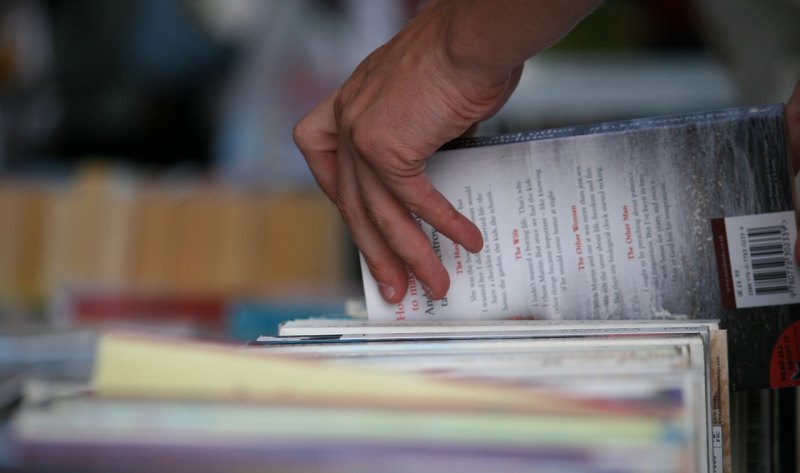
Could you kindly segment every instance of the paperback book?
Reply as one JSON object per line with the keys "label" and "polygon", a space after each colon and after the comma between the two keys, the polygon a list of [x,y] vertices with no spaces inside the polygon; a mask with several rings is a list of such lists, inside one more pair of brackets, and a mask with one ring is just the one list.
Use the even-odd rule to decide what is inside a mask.
{"label": "paperback book", "polygon": [[[657,319],[679,317],[719,319],[729,331],[734,389],[798,384],[796,369],[800,312],[800,269],[794,262],[794,242],[797,236],[783,107],[779,104],[459,140],[449,144],[429,158],[426,169],[433,183],[452,204],[479,227],[485,240],[483,251],[472,255],[422,221],[420,225],[450,275],[451,285],[446,298],[430,301],[412,274],[405,299],[395,305],[384,302],[367,268],[362,264],[367,311],[371,321],[420,321],[521,318],[557,320],[584,319]],[[785,333],[794,338],[778,347]]]}
{"label": "paperback book", "polygon": [[[644,322],[634,334],[597,322],[565,336],[528,320],[527,331],[501,335],[489,323],[481,331],[463,335],[455,324],[435,338],[421,338],[411,333],[394,333],[356,342],[332,337],[269,337],[246,347],[138,333],[105,333],[100,339],[90,391],[29,395],[7,429],[19,466],[33,469],[66,468],[76,471],[106,471],[125,465],[126,471],[214,471],[235,470],[327,472],[417,472],[461,471],[624,472],[727,471],[727,390],[715,364],[724,359],[724,334],[713,321],[700,321],[665,331],[663,323],[649,328]],[[431,333],[418,324],[419,333]]]}
{"label": "paperback book", "polygon": [[[460,383],[476,381],[519,389],[543,390],[563,399],[584,399],[608,413],[624,411],[635,406],[655,409],[667,399],[689,401],[683,407],[695,421],[687,428],[693,432],[692,448],[684,452],[692,460],[686,471],[730,472],[726,334],[715,321],[582,321],[554,323],[546,321],[471,321],[463,324],[457,321],[392,323],[299,320],[284,324],[279,337],[260,337],[256,344],[267,353],[299,356],[315,360],[329,360],[342,365],[355,364],[407,373],[412,372]],[[687,369],[695,374],[694,382],[681,376]]]}

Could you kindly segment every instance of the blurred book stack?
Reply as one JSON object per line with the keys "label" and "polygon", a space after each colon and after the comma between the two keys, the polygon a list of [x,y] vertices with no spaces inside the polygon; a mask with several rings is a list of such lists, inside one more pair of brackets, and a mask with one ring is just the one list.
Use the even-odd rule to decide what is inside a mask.
{"label": "blurred book stack", "polygon": [[[187,178],[145,179],[139,175],[88,165],[69,180],[40,180],[6,177],[0,181],[0,311],[14,315],[50,313],[55,322],[66,325],[118,318],[125,319],[122,308],[142,312],[141,308],[160,306],[159,316],[168,320],[166,306],[178,308],[176,318],[189,311],[207,329],[221,326],[221,308],[229,301],[314,294],[342,294],[352,279],[347,262],[349,249],[335,208],[320,193],[311,191],[269,192]],[[92,306],[92,312],[84,317],[79,309]],[[114,307],[107,315],[97,312]]]}
{"label": "blurred book stack", "polygon": [[645,472],[731,471],[726,450],[729,437],[726,377],[724,334],[714,322],[609,324],[589,322],[565,331],[527,320],[514,325],[496,324],[428,327],[422,324],[389,333],[367,328],[342,338],[329,328],[327,335],[266,337],[246,348],[128,332],[107,333],[100,338],[92,382],[84,387],[33,382],[26,387],[24,404],[10,422],[9,433],[15,464],[35,468],[67,468],[76,471],[105,471],[124,465],[126,471],[386,471],[391,472],[496,471]]}

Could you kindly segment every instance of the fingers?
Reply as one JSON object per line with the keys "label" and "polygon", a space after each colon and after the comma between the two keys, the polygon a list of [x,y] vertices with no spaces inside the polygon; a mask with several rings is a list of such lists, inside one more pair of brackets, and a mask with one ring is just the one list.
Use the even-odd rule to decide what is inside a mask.
{"label": "fingers", "polygon": [[[408,281],[406,264],[428,290],[429,296],[436,299],[443,297],[449,286],[449,277],[433,250],[430,243],[409,212],[408,208],[390,193],[369,168],[346,144],[341,143],[335,112],[336,92],[322,102],[298,122],[293,132],[294,140],[304,156],[314,177],[327,196],[336,203],[356,245],[362,253],[386,300],[397,303],[405,293]],[[483,242],[476,228],[477,236],[467,237],[468,249],[480,248]],[[437,215],[459,215],[440,195],[446,212],[438,211]],[[459,232],[459,226],[443,224],[445,235]],[[421,213],[430,214],[420,207]],[[437,222],[445,220],[433,218]]]}
{"label": "fingers", "polygon": [[[388,302],[399,302],[405,294],[408,278],[404,262],[392,249],[368,217],[362,204],[363,200],[360,194],[360,187],[353,166],[352,157],[346,152],[339,153],[340,145],[334,106],[338,91],[324,100],[298,122],[293,131],[293,137],[296,144],[301,151],[314,177],[322,190],[337,206],[350,231],[355,244],[360,249],[371,272],[377,281],[383,296]],[[336,154],[342,154],[341,158]]]}
{"label": "fingers", "polygon": [[[369,115],[347,117],[349,126],[341,127],[344,146],[347,146],[349,155],[362,166],[357,167],[358,179],[369,176],[404,206],[403,213],[411,212],[421,218],[452,241],[472,252],[479,252],[483,246],[483,238],[478,228],[464,216],[458,212],[444,196],[435,188],[426,174],[424,162],[430,152],[425,153],[417,150],[399,147],[396,143],[396,137],[390,133],[381,133],[365,125],[372,123]],[[394,232],[389,225],[384,225],[384,235],[389,235]],[[376,216],[380,217],[380,212],[373,212]],[[399,215],[399,211],[395,210],[393,215]],[[386,198],[380,202],[389,202]],[[379,188],[373,185],[372,189]]]}
{"label": "fingers", "polygon": [[361,193],[368,218],[376,226],[390,246],[412,271],[423,286],[428,297],[438,300],[446,295],[450,283],[448,274],[427,237],[405,205],[392,195],[370,167],[363,161],[356,159],[355,169],[361,189]]}
{"label": "fingers", "polygon": [[365,261],[377,283],[385,300],[391,303],[399,302],[405,294],[407,288],[408,276],[405,263],[389,244],[381,232],[370,219],[364,206],[361,185],[356,174],[354,159],[345,145],[340,147],[336,157],[337,167],[337,193],[335,202],[344,221],[349,229],[354,242],[361,252]]}
{"label": "fingers", "polygon": [[337,198],[337,174],[336,153],[338,145],[337,140],[338,134],[333,104],[338,90],[324,100],[299,121],[293,130],[293,139],[306,160],[312,174],[320,187],[330,200],[335,202]]}
{"label": "fingers", "polygon": [[387,184],[397,197],[407,205],[408,209],[454,242],[474,253],[479,252],[483,246],[483,237],[477,226],[455,209],[452,205],[433,185],[425,174],[421,173],[414,176],[399,178],[399,180],[388,180]]}
{"label": "fingers", "polygon": [[358,184],[352,164],[352,158],[346,154],[340,160],[337,156],[339,147],[339,136],[334,106],[338,91],[332,94],[301,119],[293,130],[293,137],[296,144],[301,151],[315,179],[322,190],[337,206],[350,231],[356,246],[360,249],[371,272],[377,281],[383,296],[388,302],[399,302],[405,294],[408,278],[403,260],[395,253],[369,219],[363,206]]}
{"label": "fingers", "polygon": [[[412,271],[433,300],[445,297],[450,281],[444,266],[412,214],[424,220],[443,235],[472,252],[481,251],[483,238],[478,228],[451,205],[443,195],[436,190],[424,172],[424,160],[437,146],[468,126],[464,124],[442,129],[437,125],[423,131],[419,144],[407,147],[414,153],[402,156],[391,151],[396,147],[398,127],[416,129],[397,117],[407,117],[403,110],[410,93],[401,88],[394,96],[386,98],[381,75],[366,66],[360,66],[346,83],[305,116],[294,129],[293,135],[319,185],[328,197],[337,205],[354,241],[387,301],[398,302],[405,294],[408,282],[408,270]],[[510,81],[509,94],[518,77],[516,73]],[[387,122],[385,116],[395,117]]]}

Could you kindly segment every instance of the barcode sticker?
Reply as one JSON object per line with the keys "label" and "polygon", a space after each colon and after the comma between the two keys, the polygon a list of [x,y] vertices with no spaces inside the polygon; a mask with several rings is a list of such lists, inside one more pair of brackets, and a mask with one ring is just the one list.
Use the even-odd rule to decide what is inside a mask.
{"label": "barcode sticker", "polygon": [[794,212],[782,212],[725,218],[712,222],[724,306],[742,308],[796,303],[800,302],[800,268],[795,262],[794,250],[797,230]]}
{"label": "barcode sticker", "polygon": [[712,473],[724,473],[723,445],[723,438],[722,427],[715,424],[712,428]]}

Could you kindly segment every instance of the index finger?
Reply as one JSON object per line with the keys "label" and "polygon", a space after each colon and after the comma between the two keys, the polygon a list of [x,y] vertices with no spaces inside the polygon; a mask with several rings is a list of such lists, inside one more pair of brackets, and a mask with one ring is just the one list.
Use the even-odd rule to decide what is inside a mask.
{"label": "index finger", "polygon": [[295,126],[293,130],[293,139],[303,155],[313,176],[324,193],[334,202],[337,197],[337,173],[336,156],[338,145],[338,136],[337,125],[334,113],[334,101],[338,93],[338,89],[304,116]]}
{"label": "index finger", "polygon": [[483,246],[483,237],[477,226],[463,215],[435,188],[427,175],[421,173],[413,176],[390,180],[386,184],[394,194],[414,213],[442,234],[473,253],[479,252]]}

